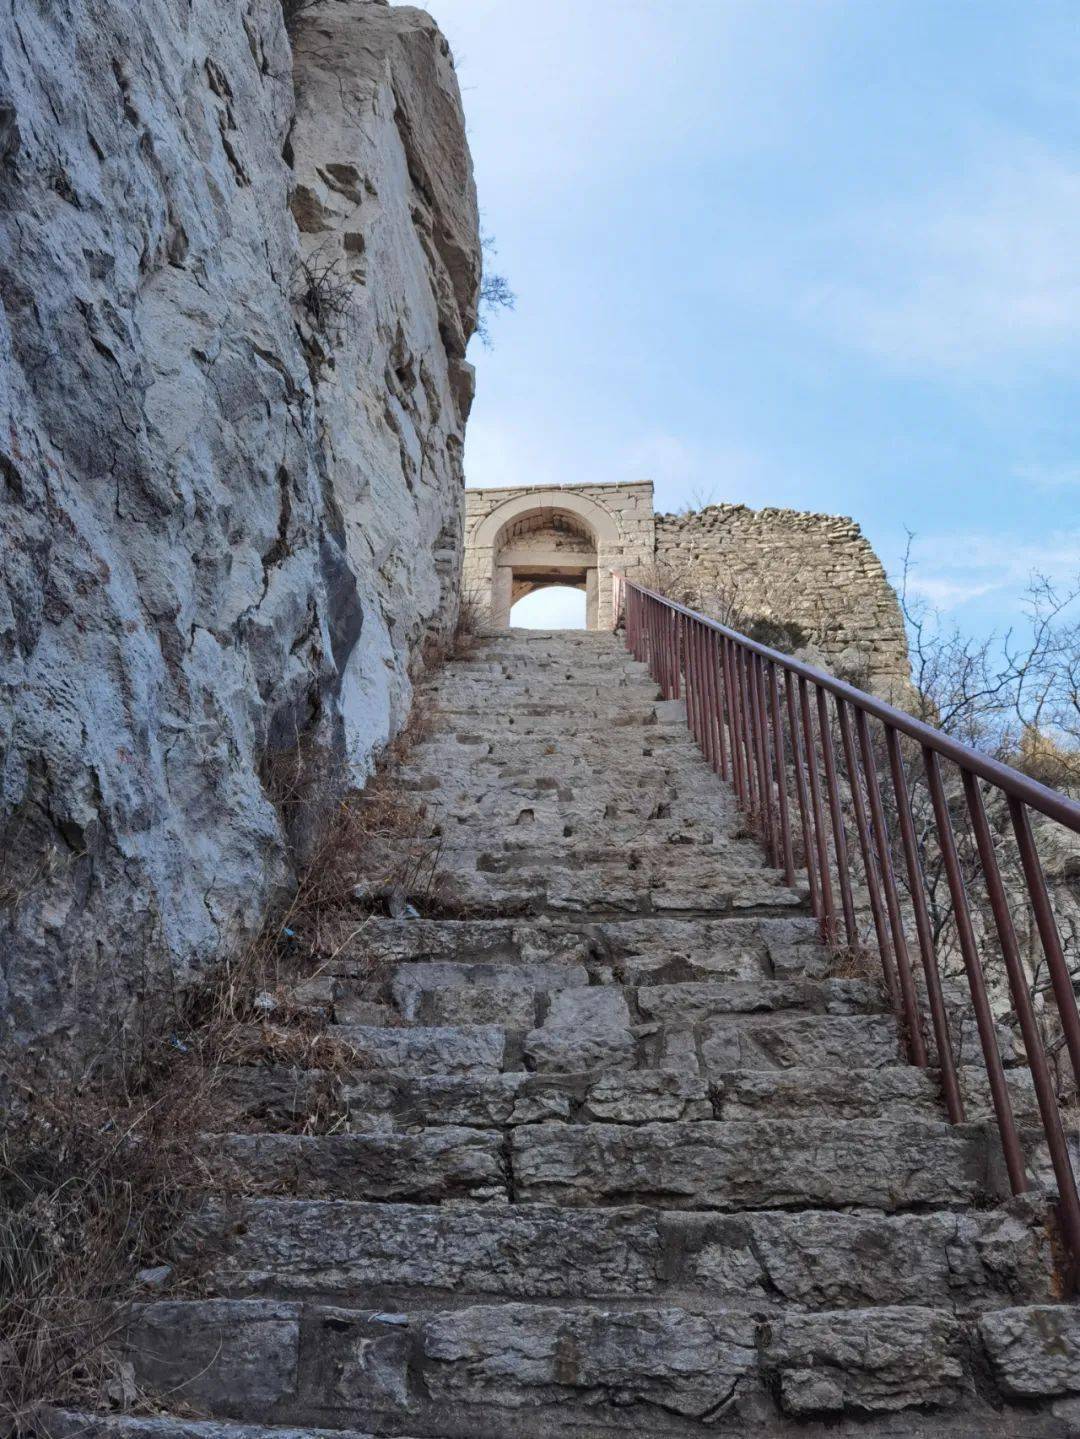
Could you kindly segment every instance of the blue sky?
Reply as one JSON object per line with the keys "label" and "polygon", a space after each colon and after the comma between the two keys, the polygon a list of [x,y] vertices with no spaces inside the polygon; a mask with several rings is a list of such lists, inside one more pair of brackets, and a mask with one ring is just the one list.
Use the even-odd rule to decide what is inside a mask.
{"label": "blue sky", "polygon": [[1080,106],[1080,4],[1072,0],[430,0],[457,56],[485,228],[499,241],[493,267],[507,274],[519,298],[515,313],[494,317],[492,351],[473,345],[479,385],[465,452],[469,485],[654,479],[658,510],[699,498],[851,514],[895,574],[909,528],[917,532],[915,585],[950,618],[976,632],[1011,624],[1033,567],[1063,580],[1080,570]]}

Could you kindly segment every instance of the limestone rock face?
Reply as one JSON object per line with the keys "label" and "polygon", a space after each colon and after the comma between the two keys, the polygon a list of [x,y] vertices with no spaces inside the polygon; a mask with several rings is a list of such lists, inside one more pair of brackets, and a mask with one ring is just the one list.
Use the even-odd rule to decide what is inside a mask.
{"label": "limestone rock face", "polygon": [[[340,754],[360,775],[409,705],[410,675],[424,641],[452,623],[457,600],[462,433],[471,381],[463,350],[474,323],[479,254],[475,199],[456,83],[447,45],[427,13],[360,0],[326,0],[297,22],[295,66],[279,0],[75,0],[58,7],[33,0],[0,14],[0,753],[0,1045],[75,1034],[87,1046],[125,1022],[140,1001],[172,992],[259,918],[269,894],[289,877],[279,818],[261,781],[266,758],[302,737]],[[338,307],[311,306],[312,250]]]}

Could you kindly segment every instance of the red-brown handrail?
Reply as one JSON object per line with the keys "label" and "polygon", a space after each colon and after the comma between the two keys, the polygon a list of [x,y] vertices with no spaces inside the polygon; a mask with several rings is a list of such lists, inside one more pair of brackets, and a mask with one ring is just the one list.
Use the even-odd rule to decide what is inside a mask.
{"label": "red-brown handrail", "polygon": [[[801,839],[811,907],[824,941],[835,949],[859,943],[848,845],[858,844],[887,992],[899,1019],[909,1060],[924,1068],[931,1060],[892,849],[902,853],[937,1066],[948,1118],[963,1123],[964,1113],[899,735],[919,746],[933,822],[1011,1189],[1020,1194],[1030,1186],[1003,1067],[954,830],[957,806],[949,801],[940,761],[958,767],[964,799],[1058,1189],[1058,1216],[1074,1288],[1080,1279],[1080,1203],[1059,1102],[1021,957],[1013,914],[1004,888],[979,779],[1005,794],[1031,911],[1048,967],[1051,988],[1075,1082],[1080,1087],[1080,1014],[1030,821],[1031,809],[1080,834],[1080,804],[850,684],[771,648],[617,574],[616,611],[625,621],[626,644],[638,661],[645,661],[666,698],[685,698],[689,728],[714,770],[732,783],[739,806],[755,821],[772,863],[792,882],[796,865],[793,835]],[[869,720],[883,728],[897,833],[891,835]],[[831,718],[839,730],[843,768],[856,835],[850,836],[841,793],[841,772]]]}

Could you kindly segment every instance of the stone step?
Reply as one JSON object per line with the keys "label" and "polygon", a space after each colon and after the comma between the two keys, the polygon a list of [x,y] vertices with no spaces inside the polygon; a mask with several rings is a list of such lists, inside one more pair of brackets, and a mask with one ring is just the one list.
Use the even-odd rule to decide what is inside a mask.
{"label": "stone step", "polygon": [[[269,1066],[223,1068],[218,1075],[213,1108],[215,1132],[255,1126],[269,1132],[317,1133],[419,1128],[442,1124],[470,1128],[506,1128],[547,1121],[624,1123],[677,1122],[711,1118],[750,1121],[762,1118],[941,1119],[943,1113],[937,1074],[905,1065],[872,1069],[804,1069],[720,1072],[707,1080],[693,1073],[656,1070],[542,1074],[519,1072],[474,1076],[312,1071]],[[971,1065],[958,1071],[968,1120],[990,1119],[993,1112],[985,1074]],[[1026,1071],[1007,1072],[1017,1123],[1037,1131],[1039,1120],[1033,1087]]]}
{"label": "stone step", "polygon": [[684,1022],[666,1026],[654,1021],[639,1022],[630,1011],[626,991],[618,985],[597,985],[550,993],[544,1023],[529,1031],[517,1031],[495,1024],[425,1026],[389,1023],[381,1005],[375,1023],[330,1025],[327,1032],[358,1066],[419,1074],[476,1075],[522,1071],[575,1074],[594,1070],[664,1069],[713,1075],[732,1070],[852,1066],[862,1068],[890,1067],[899,1061],[898,1031],[893,1015],[874,1013],[733,1012],[692,1025]]}
{"label": "stone step", "polygon": [[451,1126],[322,1135],[268,1134],[204,1135],[197,1149],[206,1184],[231,1193],[284,1193],[306,1197],[425,1202],[516,1197],[519,1202],[594,1205],[641,1204],[731,1212],[756,1208],[846,1207],[897,1210],[982,1203],[995,1197],[999,1176],[983,1126],[955,1126],[915,1119],[843,1121],[809,1118],[794,1120],[651,1122],[642,1124],[537,1122],[516,1127],[506,1140],[497,1130]]}
{"label": "stone step", "polygon": [[324,967],[325,974],[354,978],[368,977],[373,969],[421,961],[487,964],[560,964],[585,966],[592,978],[606,976],[631,984],[691,980],[824,977],[832,961],[819,943],[814,920],[797,916],[778,918],[609,918],[585,922],[526,919],[446,920],[418,919],[398,920],[367,916],[356,922],[350,919],[327,923],[328,946],[335,955]]}
{"label": "stone step", "polygon": [[[245,1419],[475,1439],[628,1433],[700,1435],[722,1415],[724,1434],[783,1433],[781,1421],[881,1416],[874,1433],[910,1434],[922,1411],[934,1411],[922,1433],[948,1434],[949,1416],[997,1420],[976,1392],[970,1330],[949,1311],[921,1306],[783,1314],[762,1324],[747,1314],[718,1309],[694,1313],[674,1305],[612,1309],[507,1303],[419,1313],[363,1310],[258,1299],[165,1301],[133,1309],[129,1350],[140,1386],[218,1415]],[[909,1428],[887,1427],[898,1414]]]}
{"label": "stone step", "polygon": [[[173,1414],[138,1415],[49,1408],[38,1412],[39,1429],[51,1439],[375,1439],[371,1434],[345,1428],[321,1429],[306,1424],[299,1428],[191,1418]],[[1076,1439],[1076,1429],[1061,1419],[1012,1411],[1003,1416],[988,1410],[975,1420],[976,1428],[962,1415],[935,1414],[929,1421],[931,1429],[919,1420],[917,1429],[912,1429],[913,1415],[908,1411],[892,1418],[882,1417],[875,1426],[874,1439]],[[806,1424],[797,1420],[785,1421],[777,1416],[768,1429],[769,1439],[811,1439]],[[486,1428],[479,1439],[517,1439],[518,1432],[513,1423],[508,1427]],[[764,1439],[757,1425],[741,1431],[734,1439]],[[424,1439],[461,1439],[446,1433],[434,1433]],[[476,1429],[465,1439],[478,1439]],[[602,1430],[605,1437],[616,1431]],[[404,1435],[395,1425],[394,1434]],[[414,1430],[412,1439],[422,1439]]]}
{"label": "stone step", "polygon": [[[733,841],[723,849],[664,845],[624,847],[615,851],[597,847],[549,846],[481,848],[437,840],[430,845],[442,873],[440,901],[446,909],[480,918],[542,913],[597,916],[704,915],[737,914],[741,911],[799,909],[805,905],[807,892],[803,880],[788,888],[779,872],[763,867],[756,847],[748,841]],[[426,878],[418,882],[415,898],[423,904],[427,890]]]}
{"label": "stone step", "polygon": [[317,1429],[305,1424],[300,1428],[247,1424],[161,1413],[151,1414],[95,1413],[89,1411],[49,1409],[41,1412],[41,1433],[51,1439],[373,1439],[372,1435],[349,1429]]}
{"label": "stone step", "polygon": [[519,1201],[577,1205],[638,1204],[733,1211],[756,1208],[844,1207],[896,1210],[981,1204],[994,1197],[989,1147],[983,1126],[955,1126],[911,1119],[839,1121],[807,1118],[799,1121],[763,1119],[751,1124],[723,1121],[637,1125],[547,1123],[518,1127],[510,1136],[510,1162],[515,1195]]}
{"label": "stone step", "polygon": [[468,1197],[479,1200],[509,1198],[504,1137],[496,1132],[444,1125],[415,1132],[385,1131],[321,1135],[269,1134],[205,1134],[195,1149],[205,1187],[235,1194],[273,1193],[332,1198],[436,1203]]}
{"label": "stone step", "polygon": [[498,1025],[389,1027],[382,1025],[344,1025],[332,1025],[328,1032],[350,1050],[356,1065],[420,1074],[461,1075],[499,1074],[506,1068],[519,1068],[521,1063],[506,1054],[507,1031]]}
{"label": "stone step", "polygon": [[258,1295],[373,1306],[461,1305],[498,1298],[623,1304],[644,1298],[695,1308],[723,1305],[765,1313],[786,1305],[808,1310],[931,1303],[967,1313],[1023,1299],[1034,1305],[1056,1298],[1053,1256],[1044,1206],[1030,1200],[982,1211],[911,1214],[756,1211],[733,1215],[637,1208],[568,1208],[538,1204],[450,1207],[246,1197],[234,1203],[210,1200],[186,1222],[177,1247],[187,1263],[197,1260],[214,1294],[233,1297]]}
{"label": "stone step", "polygon": [[[632,1014],[628,998],[635,994],[615,984],[549,992],[543,1023],[529,1030],[515,1030],[497,1024],[413,1025],[390,1022],[381,1005],[372,1024],[331,1024],[326,1031],[357,1067],[422,1075],[480,1076],[527,1071],[550,1074],[578,1074],[593,1071],[667,1070],[713,1077],[731,1070],[839,1067],[877,1068],[896,1065],[900,1058],[897,1026],[893,1015],[877,1013],[804,1013],[767,1008],[769,995],[746,1014],[733,1011],[692,1024],[683,1019],[670,1025]],[[852,1007],[842,990],[835,1003],[842,1009]],[[783,982],[776,982],[771,998],[778,1003]],[[701,989],[687,984],[700,1005]],[[671,1003],[670,993],[676,986],[659,987]],[[827,990],[820,1007],[829,1003]]]}
{"label": "stone step", "polygon": [[659,985],[590,984],[588,971],[581,965],[475,965],[441,961],[403,965],[386,985],[326,976],[317,988],[304,987],[304,992],[328,1007],[338,1024],[377,1023],[371,1012],[379,1010],[387,1024],[433,1026],[498,1024],[525,1031],[544,1024],[554,1008],[562,1025],[574,1023],[576,1012],[585,1013],[593,1000],[614,998],[621,1012],[639,1022],[681,1026],[730,1015],[788,1011],[837,1014],[881,1012],[885,1000],[880,986],[856,979],[723,981],[685,980]]}

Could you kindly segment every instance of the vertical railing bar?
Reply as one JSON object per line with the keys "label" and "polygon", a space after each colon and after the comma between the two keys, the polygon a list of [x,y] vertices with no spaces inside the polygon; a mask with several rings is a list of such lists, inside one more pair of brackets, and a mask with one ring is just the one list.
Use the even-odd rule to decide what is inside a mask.
{"label": "vertical railing bar", "polygon": [[729,749],[725,723],[726,689],[722,656],[723,639],[710,630],[707,637],[710,648],[710,671],[713,681],[715,703],[714,708],[718,748],[720,772],[724,780],[730,780],[731,775],[728,757]]}
{"label": "vertical railing bar", "polygon": [[760,819],[757,782],[756,737],[752,717],[749,665],[749,654],[740,646],[736,646],[736,656],[739,667],[741,700],[743,713],[743,730],[746,749],[749,807],[748,811],[754,820]]}
{"label": "vertical railing bar", "polygon": [[1059,1215],[1067,1246],[1074,1257],[1074,1266],[1080,1259],[1080,1197],[1072,1167],[1053,1080],[1028,987],[1008,900],[1003,885],[978,779],[970,771],[964,770],[962,776],[968,808],[1012,997],[1035,1090],[1043,1127],[1059,1191]]}
{"label": "vertical railing bar", "polygon": [[739,807],[746,812],[749,801],[743,762],[744,758],[741,725],[741,702],[735,656],[735,648],[732,641],[722,636],[728,676],[728,706],[731,729],[732,764],[735,774],[735,783]]}
{"label": "vertical railing bar", "polygon": [[717,732],[715,720],[716,710],[716,699],[712,658],[712,634],[707,628],[701,627],[698,634],[699,653],[701,662],[705,713],[706,756],[715,773],[720,773],[717,745]]}
{"label": "vertical railing bar", "polygon": [[926,897],[925,879],[919,855],[898,733],[890,726],[885,726],[887,749],[918,940],[938,1058],[943,1096],[951,1123],[961,1123],[964,1119],[964,1107],[957,1076],[947,1013],[936,956]]}
{"label": "vertical railing bar", "polygon": [[786,702],[802,834],[805,866],[809,885],[812,914],[821,922],[823,913],[822,902],[819,892],[811,828],[811,818],[806,775],[796,711],[795,682],[792,672],[785,670]]}
{"label": "vertical railing bar", "polygon": [[841,896],[846,938],[849,949],[854,950],[858,947],[858,930],[853,901],[846,831],[844,824],[840,798],[835,753],[825,691],[817,686],[817,701],[818,723],[833,837],[838,880]]}
{"label": "vertical railing bar", "polygon": [[781,855],[786,885],[791,886],[795,884],[795,872],[787,787],[787,770],[776,673],[776,667],[770,662],[766,662],[766,669],[774,748],[774,766],[776,778]]}
{"label": "vertical railing bar", "polygon": [[1047,964],[1060,1021],[1073,1072],[1075,1082],[1080,1086],[1080,1020],[1072,979],[1068,970],[1026,806],[1021,801],[1009,795],[1008,801],[1011,819],[1018,845],[1028,891]]}
{"label": "vertical railing bar", "polygon": [[681,639],[681,650],[684,673],[684,685],[683,690],[685,701],[687,726],[695,743],[700,744],[700,737],[697,725],[696,688],[693,666],[693,648],[691,642],[692,621],[684,616],[679,616],[679,627]]}
{"label": "vertical railing bar", "polygon": [[836,706],[844,756],[850,786],[852,806],[865,873],[873,922],[887,990],[893,1010],[899,1012],[902,1003],[888,931],[881,890],[881,884],[863,796],[863,782],[854,744],[848,705],[837,697]]}
{"label": "vertical railing bar", "polygon": [[739,732],[739,691],[735,673],[735,658],[733,658],[733,646],[727,635],[722,635],[719,640],[723,650],[723,663],[726,675],[725,688],[728,693],[728,726],[731,737],[731,760],[733,775],[735,779],[735,796],[739,803],[739,809],[746,810],[746,786],[743,782],[742,765],[742,741]]}
{"label": "vertical railing bar", "polygon": [[715,774],[719,769],[716,754],[716,740],[714,720],[714,699],[712,689],[711,667],[709,663],[709,633],[705,627],[698,626],[695,635],[702,689],[702,716],[705,757]]}
{"label": "vertical railing bar", "polygon": [[923,757],[935,819],[936,831],[951,899],[958,941],[967,977],[1009,1179],[1014,1194],[1024,1193],[1029,1187],[991,1010],[978,953],[951,820],[936,753],[924,746]]}
{"label": "vertical railing bar", "polygon": [[764,699],[763,668],[761,658],[755,654],[750,654],[749,659],[751,667],[751,691],[758,736],[758,772],[761,801],[763,836],[767,854],[771,863],[776,866],[778,858],[775,837],[771,774],[771,742]]}
{"label": "vertical railing bar", "polygon": [[807,762],[808,778],[822,897],[822,913],[821,918],[823,938],[827,945],[834,946],[837,938],[835,907],[831,883],[830,868],[816,749],[807,681],[799,676],[799,689],[800,707]]}
{"label": "vertical railing bar", "polygon": [[690,653],[693,663],[693,687],[696,695],[695,710],[697,725],[697,746],[708,761],[709,755],[709,730],[706,718],[705,689],[705,673],[702,668],[702,627],[695,622],[690,628]]}
{"label": "vertical railing bar", "polygon": [[908,1052],[913,1064],[924,1069],[928,1062],[894,870],[889,839],[884,819],[882,798],[867,719],[863,710],[856,710],[856,727],[870,807],[872,831],[878,853],[878,861],[883,883],[903,1004]]}

